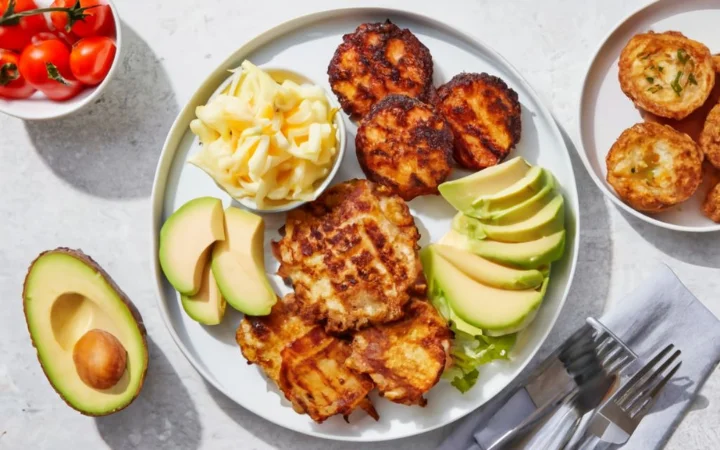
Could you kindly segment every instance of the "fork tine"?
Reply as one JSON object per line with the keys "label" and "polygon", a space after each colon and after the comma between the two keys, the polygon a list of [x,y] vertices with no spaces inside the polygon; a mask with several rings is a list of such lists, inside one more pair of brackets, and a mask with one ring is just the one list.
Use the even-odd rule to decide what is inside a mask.
{"label": "fork tine", "polygon": [[658,395],[679,369],[683,361],[679,361],[670,371],[650,392],[645,398],[641,406],[635,412],[629,411],[631,418],[642,419],[656,402]]}
{"label": "fork tine", "polygon": [[604,367],[613,364],[615,360],[622,356],[624,352],[623,347],[618,344],[616,344],[611,351],[603,355],[598,355]]}
{"label": "fork tine", "polygon": [[626,367],[632,362],[632,358],[628,354],[624,354],[622,357],[613,362],[613,364],[609,365],[605,369],[608,374],[618,373]]}
{"label": "fork tine", "polygon": [[619,406],[628,411],[632,411],[640,403],[644,401],[656,385],[656,381],[675,360],[680,356],[681,352],[680,350],[676,350],[664,363],[651,374],[643,380],[637,388],[633,389],[633,393],[627,396]]}
{"label": "fork tine", "polygon": [[597,346],[596,352],[600,361],[605,359],[618,348],[622,348],[612,337],[608,336],[606,339]]}
{"label": "fork tine", "polygon": [[638,381],[644,378],[646,374],[662,360],[668,352],[669,352],[674,348],[674,344],[670,344],[661,351],[648,363],[635,374],[618,392],[616,396],[618,403],[624,402],[626,397],[631,391],[635,392],[634,390],[637,385]]}

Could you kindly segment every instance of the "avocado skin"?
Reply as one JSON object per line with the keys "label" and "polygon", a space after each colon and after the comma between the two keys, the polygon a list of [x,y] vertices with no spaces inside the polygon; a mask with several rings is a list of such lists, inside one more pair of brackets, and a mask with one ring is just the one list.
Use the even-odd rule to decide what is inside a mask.
{"label": "avocado skin", "polygon": [[140,313],[134,304],[115,282],[112,278],[96,261],[79,249],[72,249],[65,247],[59,247],[52,250],[48,250],[41,253],[34,259],[30,265],[23,283],[23,309],[26,325],[33,346],[36,350],[39,346],[35,341],[34,337],[31,332],[28,322],[26,304],[24,300],[26,293],[28,277],[35,262],[45,255],[51,253],[61,253],[72,257],[78,260],[97,271],[116,293],[130,312],[140,332],[145,350],[144,368],[137,390],[129,401],[123,406],[102,414],[95,414],[84,411],[77,408],[56,389],[50,378],[36,351],[36,355],[45,376],[55,391],[68,406],[86,416],[97,417],[113,414],[126,408],[135,400],[140,393],[144,384],[148,366],[148,360],[147,331]]}

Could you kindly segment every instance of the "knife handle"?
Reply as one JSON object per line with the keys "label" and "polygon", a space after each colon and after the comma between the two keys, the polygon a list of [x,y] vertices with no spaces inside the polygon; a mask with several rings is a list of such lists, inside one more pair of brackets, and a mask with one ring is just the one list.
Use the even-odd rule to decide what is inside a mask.
{"label": "knife handle", "polygon": [[488,422],[485,427],[474,435],[476,442],[482,450],[498,450],[526,435],[532,428],[548,416],[557,406],[566,401],[573,395],[572,391],[559,394],[554,398],[538,408],[533,402],[529,393],[524,388],[520,388],[512,394],[508,400],[493,416]]}

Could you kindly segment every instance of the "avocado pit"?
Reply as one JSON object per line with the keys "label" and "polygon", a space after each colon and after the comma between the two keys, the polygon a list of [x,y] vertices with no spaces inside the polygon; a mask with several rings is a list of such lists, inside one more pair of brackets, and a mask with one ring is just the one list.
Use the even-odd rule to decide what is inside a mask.
{"label": "avocado pit", "polygon": [[126,350],[117,338],[109,332],[97,329],[92,329],[84,334],[77,342],[73,349],[73,359],[79,378],[88,386],[95,389],[108,389],[116,385],[123,375],[127,364],[127,354]]}

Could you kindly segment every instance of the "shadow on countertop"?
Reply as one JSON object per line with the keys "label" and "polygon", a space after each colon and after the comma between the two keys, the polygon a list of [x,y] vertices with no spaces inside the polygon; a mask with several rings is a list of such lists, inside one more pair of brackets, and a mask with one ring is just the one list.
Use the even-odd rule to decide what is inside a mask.
{"label": "shadow on countertop", "polygon": [[158,346],[148,337],[149,365],[143,388],[138,398],[124,410],[109,416],[95,418],[96,426],[100,435],[110,448],[116,450],[124,450],[132,448],[160,450],[197,450],[200,446],[202,435],[202,428],[198,412],[187,390],[166,357]]}
{"label": "shadow on countertop", "polygon": [[24,122],[27,132],[37,152],[56,175],[74,187],[91,195],[106,198],[136,198],[149,196],[156,166],[166,135],[179,110],[168,75],[162,67],[158,57],[134,30],[122,23],[123,45],[118,71],[97,100],[77,113],[57,120],[37,122],[30,121]]}
{"label": "shadow on countertop", "polygon": [[626,220],[638,233],[643,239],[664,253],[678,260],[697,266],[712,268],[720,268],[720,232],[696,233],[669,230],[644,221],[619,208],[618,210]]}
{"label": "shadow on countertop", "polygon": [[608,209],[603,196],[586,171],[578,156],[574,144],[562,126],[556,122],[560,130],[568,150],[574,171],[579,197],[580,213],[580,241],[576,271],[566,303],[552,331],[531,365],[536,364],[544,358],[565,339],[584,323],[587,317],[599,318],[603,313],[609,291],[611,279],[612,247],[612,240]]}

